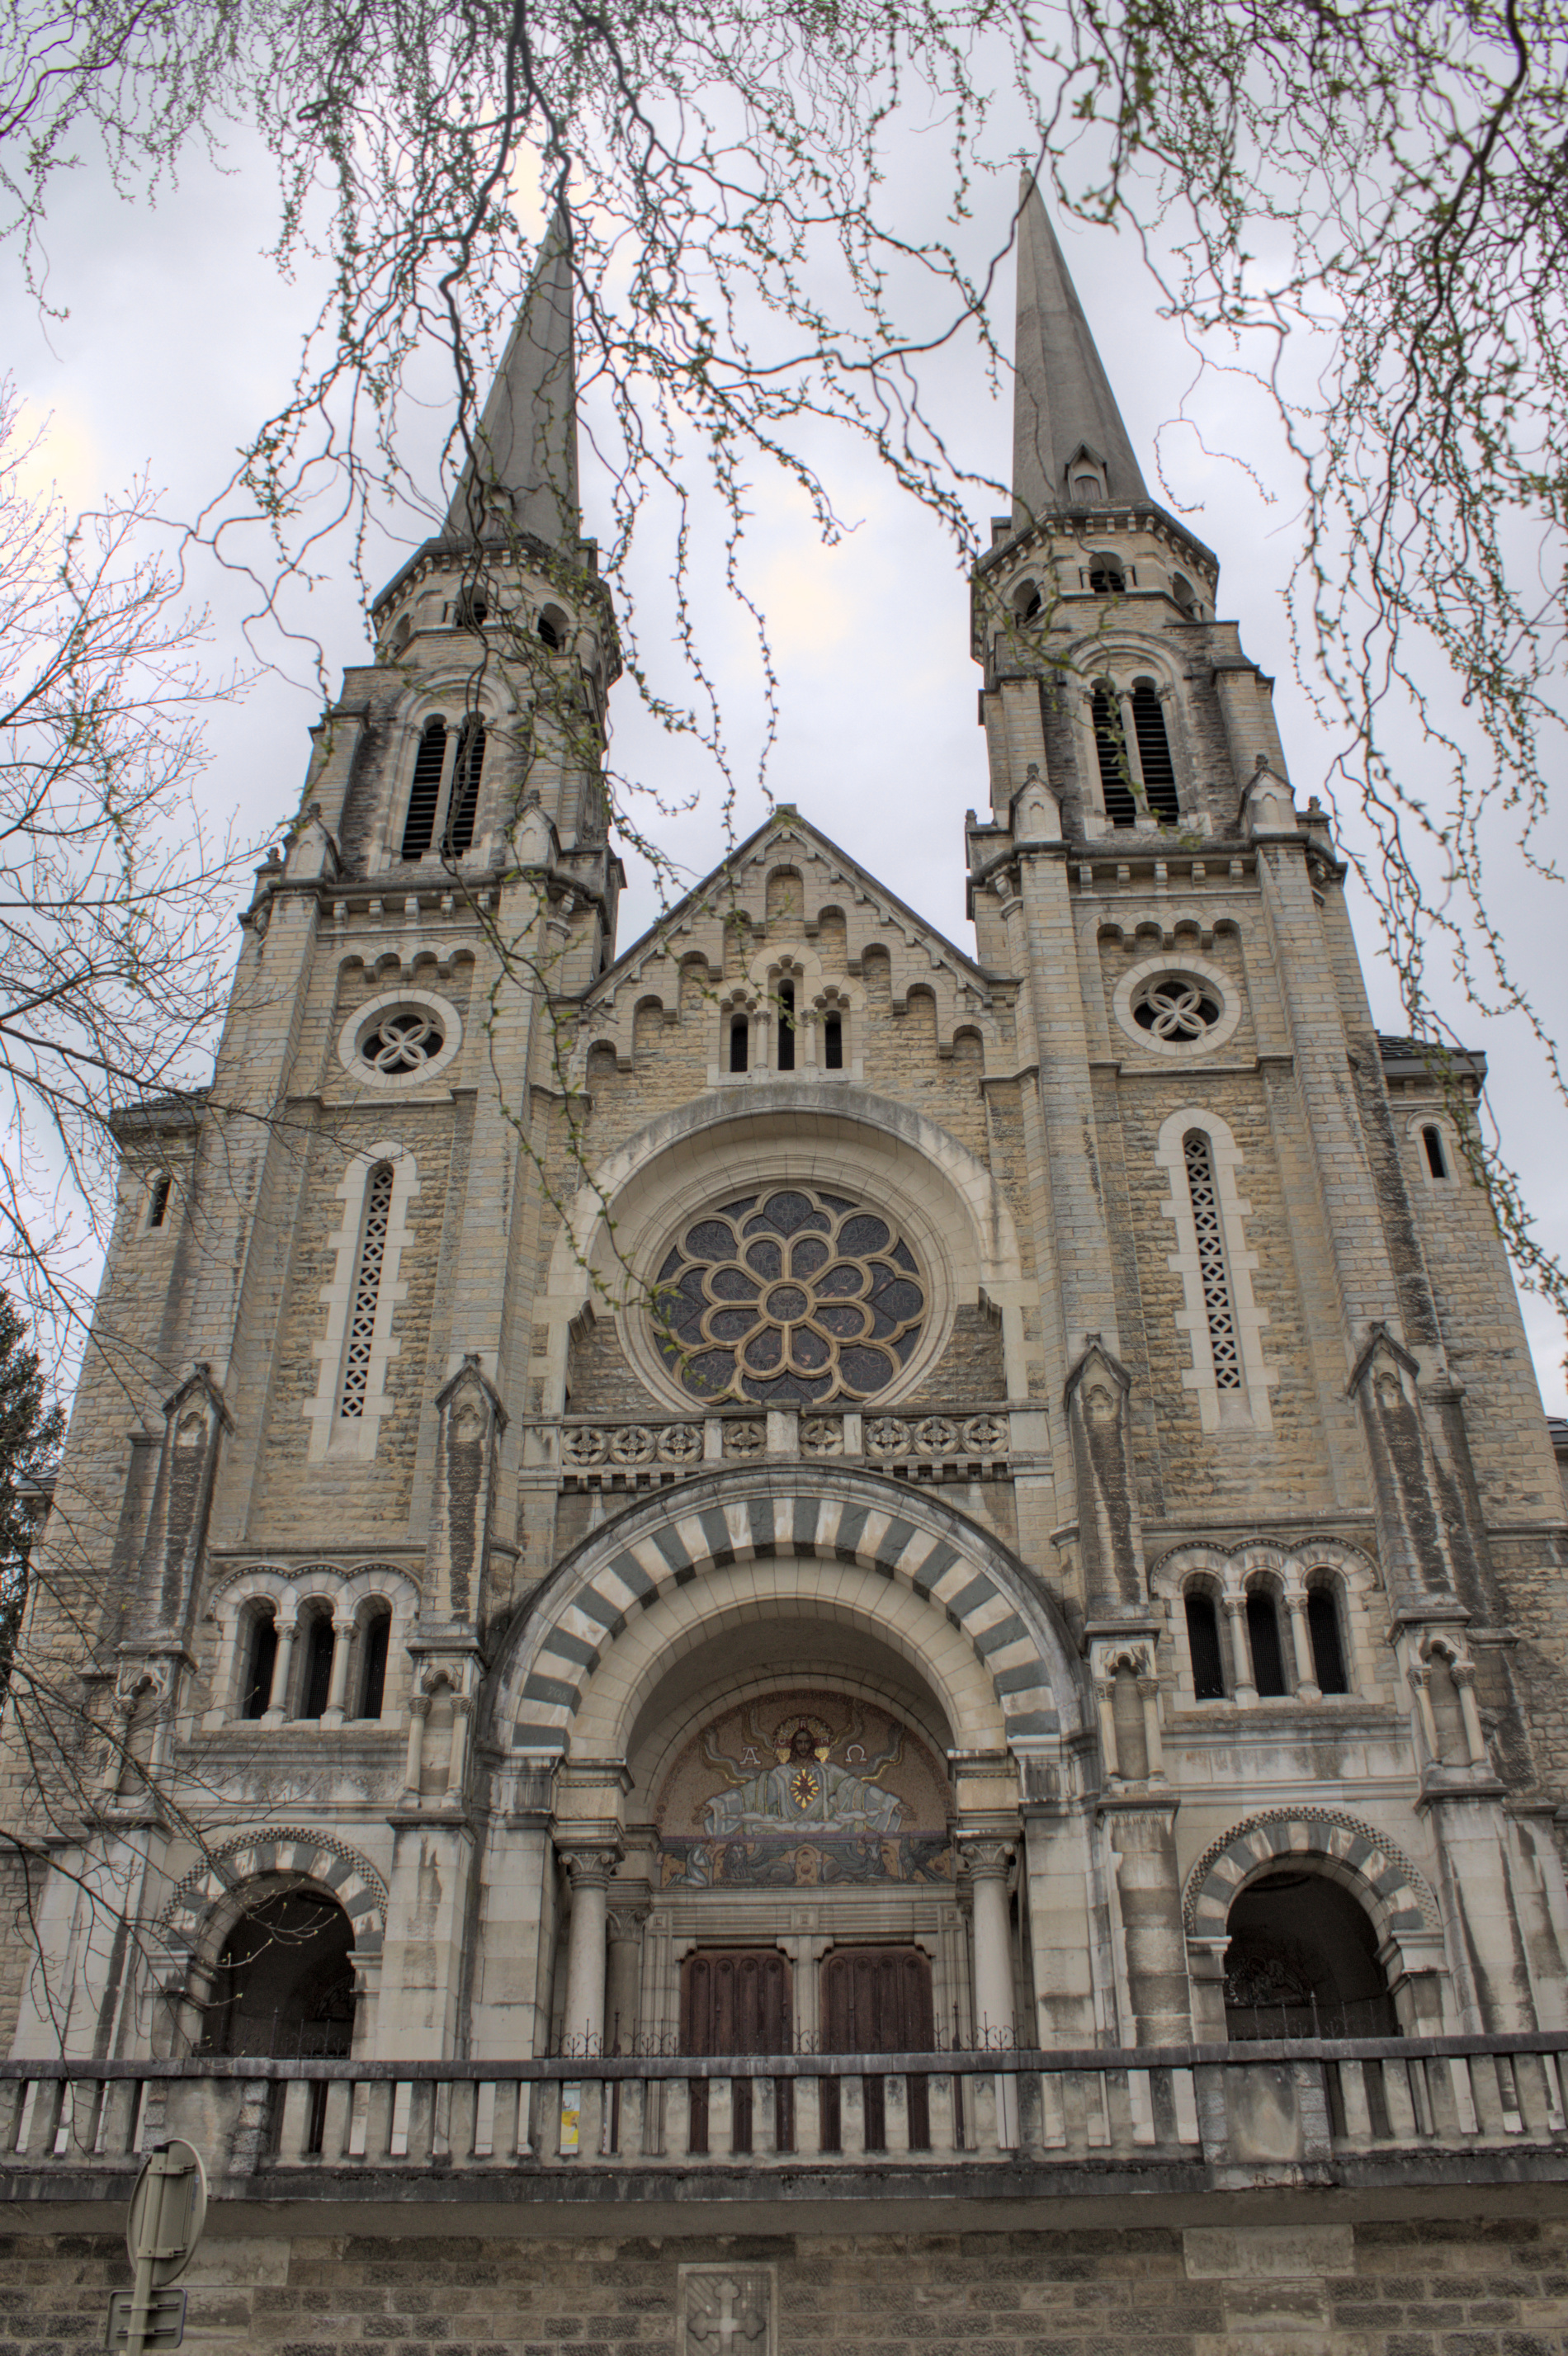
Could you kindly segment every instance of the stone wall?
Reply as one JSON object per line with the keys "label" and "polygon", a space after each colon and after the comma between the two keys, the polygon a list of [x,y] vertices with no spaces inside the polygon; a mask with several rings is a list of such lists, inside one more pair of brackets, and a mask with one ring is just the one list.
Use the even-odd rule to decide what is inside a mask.
{"label": "stone wall", "polygon": [[[1146,2356],[1556,2356],[1568,2343],[1568,2221],[1562,2213],[1370,2222],[1295,2200],[1264,2223],[1032,2230],[865,2233],[726,2233],[703,2236],[618,2230],[540,2238],[527,2211],[500,2212],[482,2238],[442,2229],[453,2221],[422,2205],[406,2218],[412,2232],[238,2233],[219,2207],[190,2273],[186,2349],[194,2356],[240,2350],[316,2356],[364,2347],[393,2356],[1101,2356],[1128,2347]],[[101,2340],[110,2291],[131,2281],[119,2233],[13,2233],[0,2253],[0,2356],[41,2356]],[[717,2337],[726,2281],[739,2329]],[[773,2304],[772,2333],[752,2330],[760,2300]],[[1541,2188],[1536,2198],[1562,2206],[1559,2188]]]}

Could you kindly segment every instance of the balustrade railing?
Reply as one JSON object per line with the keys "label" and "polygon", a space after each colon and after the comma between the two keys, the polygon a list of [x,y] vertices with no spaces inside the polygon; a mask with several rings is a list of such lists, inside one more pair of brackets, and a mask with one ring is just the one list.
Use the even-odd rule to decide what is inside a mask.
{"label": "balustrade railing", "polygon": [[715,1465],[750,1462],[771,1452],[818,1462],[848,1457],[910,1479],[961,1478],[1007,1464],[1014,1451],[1011,1419],[1007,1411],[901,1416],[794,1409],[770,1416],[734,1413],[676,1420],[566,1420],[529,1425],[543,1461],[555,1462],[568,1485],[583,1487],[636,1487],[670,1482]]}
{"label": "balustrade railing", "polygon": [[915,2186],[922,2169],[975,2161],[1044,2171],[1165,2159],[1259,2177],[1350,2158],[1493,2151],[1568,2150],[1561,2075],[1568,2033],[1535,2032],[1488,2038],[1262,2040],[1241,2045],[1050,2052],[1021,2049],[895,2055],[682,2058],[652,2054],[472,2062],[191,2058],[155,2062],[16,2061],[0,2064],[0,2179],[26,2170],[33,2191],[70,2169],[131,2170],[150,2146],[176,2133],[197,2144],[218,2177],[263,2179],[316,2171],[323,2197],[352,2197],[352,2179],[437,2167],[449,2173],[611,2169],[877,2169]]}

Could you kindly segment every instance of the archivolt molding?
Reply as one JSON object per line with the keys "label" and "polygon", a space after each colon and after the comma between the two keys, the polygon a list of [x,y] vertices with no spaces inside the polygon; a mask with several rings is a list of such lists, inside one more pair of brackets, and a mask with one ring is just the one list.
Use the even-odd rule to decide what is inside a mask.
{"label": "archivolt molding", "polygon": [[1207,1572],[1225,1593],[1240,1594],[1259,1571],[1273,1572],[1285,1593],[1304,1589],[1313,1569],[1334,1569],[1351,1593],[1371,1591],[1379,1584],[1376,1566],[1362,1550],[1341,1541],[1294,1542],[1286,1547],[1272,1541],[1245,1540],[1228,1547],[1209,1544],[1180,1546],[1161,1556],[1149,1571],[1150,1591],[1176,1600],[1193,1572]]}
{"label": "archivolt molding", "polygon": [[[564,1751],[593,1674],[624,1631],[674,1591],[734,1565],[784,1557],[856,1565],[936,1607],[978,1659],[1011,1741],[1051,1740],[1087,1723],[1081,1665],[1049,1601],[1036,1590],[1025,1568],[989,1534],[935,1497],[837,1462],[829,1470],[801,1465],[719,1472],[645,1499],[583,1541],[521,1614],[501,1654],[488,1714],[493,1739],[527,1751]],[[800,1601],[831,1608],[832,1589],[820,1580],[802,1583]]]}
{"label": "archivolt molding", "polygon": [[1373,1896],[1387,1933],[1439,1930],[1438,1912],[1420,1869],[1404,1852],[1365,1821],[1337,1810],[1282,1807],[1255,1815],[1211,1844],[1192,1868],[1187,1885],[1183,1917],[1189,1936],[1218,1939],[1224,1935],[1230,1909],[1240,1887],[1261,1868],[1282,1858],[1322,1855],[1350,1872]]}
{"label": "archivolt molding", "polygon": [[306,1563],[291,1563],[258,1558],[230,1565],[212,1583],[209,1600],[209,1617],[221,1599],[241,1581],[263,1578],[269,1593],[291,1590],[300,1599],[318,1595],[334,1600],[349,1593],[391,1593],[390,1581],[409,1588],[417,1599],[421,1584],[416,1567],[397,1565],[381,1558],[347,1561],[324,1558]]}
{"label": "archivolt molding", "polygon": [[336,1837],[306,1828],[271,1828],[238,1835],[216,1847],[177,1886],[157,1921],[171,1954],[190,1960],[214,1908],[239,1895],[248,1882],[271,1875],[284,1875],[327,1889],[340,1904],[354,1928],[355,1954],[361,1959],[381,1952],[388,1890],[380,1873],[361,1854]]}

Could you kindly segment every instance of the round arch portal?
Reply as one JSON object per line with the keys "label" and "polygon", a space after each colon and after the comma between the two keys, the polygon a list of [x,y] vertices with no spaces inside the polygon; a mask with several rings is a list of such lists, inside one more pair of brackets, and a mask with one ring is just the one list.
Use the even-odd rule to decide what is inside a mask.
{"label": "round arch portal", "polygon": [[[632,1692],[657,1675],[660,1649],[641,1624],[671,1598],[686,1596],[680,1611],[664,1612],[672,1642],[679,1623],[693,1642],[705,1612],[741,1608],[740,1594],[764,1589],[793,1608],[830,1612],[853,1583],[855,1612],[932,1679],[954,1726],[989,1726],[992,1740],[1013,1745],[1055,1740],[1090,1725],[1083,1670],[1057,1609],[1023,1566],[995,1537],[935,1496],[838,1462],[830,1469],[791,1463],[720,1472],[641,1501],[584,1541],[544,1583],[510,1631],[493,1677],[488,1717],[492,1738],[520,1751],[583,1753],[591,1726],[596,1756],[612,1721],[625,1726]],[[746,1564],[767,1567],[748,1582],[714,1580]],[[625,1643],[624,1666],[611,1659]]]}

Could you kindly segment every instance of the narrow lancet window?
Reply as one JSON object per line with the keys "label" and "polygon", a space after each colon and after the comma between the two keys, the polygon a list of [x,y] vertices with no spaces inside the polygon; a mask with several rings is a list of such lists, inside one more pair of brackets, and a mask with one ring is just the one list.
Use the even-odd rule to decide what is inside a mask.
{"label": "narrow lancet window", "polygon": [[1114,826],[1132,826],[1136,823],[1137,812],[1120,713],[1109,690],[1097,686],[1092,695],[1092,720],[1104,809]]}
{"label": "narrow lancet window", "polygon": [[1441,1132],[1434,1125],[1423,1128],[1422,1138],[1429,1173],[1434,1179],[1444,1180],[1449,1176],[1449,1172]]}
{"label": "narrow lancet window", "polygon": [[149,1195],[146,1222],[149,1230],[161,1228],[166,1221],[172,1189],[172,1180],[166,1174],[160,1174],[153,1182]]}
{"label": "narrow lancet window", "polygon": [[843,1020],[841,1015],[835,1013],[827,1015],[824,1022],[824,1068],[834,1070],[842,1069],[843,1063]]}
{"label": "narrow lancet window", "polygon": [[1197,1241],[1202,1294],[1208,1330],[1216,1387],[1221,1392],[1243,1389],[1234,1311],[1226,1263],[1210,1140],[1206,1130],[1187,1130],[1182,1143]]}
{"label": "narrow lancet window", "polygon": [[1146,798],[1151,813],[1164,824],[1176,825],[1179,815],[1175,773],[1163,709],[1155,683],[1144,677],[1134,681],[1132,696],[1133,717]]}
{"label": "narrow lancet window", "polygon": [[749,1026],[746,1016],[737,1016],[732,1020],[729,1032],[729,1069],[732,1074],[744,1074],[748,1067]]}
{"label": "narrow lancet window", "polygon": [[380,1163],[371,1173],[367,1192],[365,1220],[350,1311],[347,1350],[338,1412],[345,1419],[359,1419],[364,1415],[379,1297],[385,1257],[392,1193],[392,1171],[390,1163]]}
{"label": "narrow lancet window", "polygon": [[445,766],[446,731],[445,721],[438,717],[428,721],[421,737],[409,798],[401,856],[405,860],[419,860],[429,852],[434,834]]}
{"label": "narrow lancet window", "polygon": [[264,1616],[258,1615],[252,1625],[241,1715],[248,1720],[259,1720],[268,1709],[278,1649],[278,1633],[274,1615],[269,1610]]}

